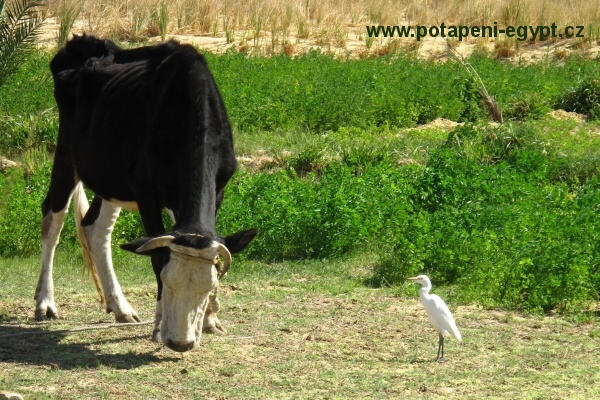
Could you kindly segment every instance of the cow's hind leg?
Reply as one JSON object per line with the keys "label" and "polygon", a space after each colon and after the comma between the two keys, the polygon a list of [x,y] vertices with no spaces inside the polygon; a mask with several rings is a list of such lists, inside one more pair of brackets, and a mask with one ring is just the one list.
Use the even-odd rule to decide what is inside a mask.
{"label": "cow's hind leg", "polygon": [[107,312],[114,312],[116,321],[124,323],[129,322],[133,323],[140,322],[140,318],[124,297],[121,288],[114,271],[112,263],[111,242],[111,236],[114,224],[120,212],[120,208],[112,203],[104,200],[96,196],[82,221],[82,224],[92,260],[95,265],[105,298]]}

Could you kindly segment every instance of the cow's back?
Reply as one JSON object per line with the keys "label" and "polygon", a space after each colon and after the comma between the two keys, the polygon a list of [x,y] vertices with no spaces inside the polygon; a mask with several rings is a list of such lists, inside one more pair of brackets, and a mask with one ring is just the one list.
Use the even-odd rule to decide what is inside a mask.
{"label": "cow's back", "polygon": [[[112,198],[124,201],[136,201],[136,189],[140,184],[153,185],[165,206],[179,205],[178,197],[180,181],[194,179],[189,173],[195,162],[199,162],[206,147],[218,150],[212,171],[228,178],[235,169],[231,132],[222,100],[203,58],[192,46],[169,42],[160,45],[128,50],[108,46],[103,52],[94,49],[93,55],[75,67],[61,70],[54,68],[55,84],[55,96],[59,105],[60,121],[59,142],[68,143],[78,175],[93,191],[105,198]],[[63,62],[52,62],[56,65],[75,65],[72,54],[62,53]],[[151,176],[152,182],[139,182]]]}

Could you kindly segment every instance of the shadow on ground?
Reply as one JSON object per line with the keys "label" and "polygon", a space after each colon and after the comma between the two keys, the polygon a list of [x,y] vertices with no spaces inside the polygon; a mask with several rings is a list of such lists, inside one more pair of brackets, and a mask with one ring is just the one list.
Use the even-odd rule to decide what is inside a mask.
{"label": "shadow on ground", "polygon": [[179,360],[179,357],[166,357],[162,355],[158,356],[159,348],[155,350],[146,352],[137,352],[131,351],[119,354],[103,354],[99,351],[91,349],[89,345],[96,345],[104,343],[111,343],[126,342],[132,340],[148,339],[149,334],[136,335],[125,337],[94,339],[86,343],[67,343],[63,341],[69,333],[59,332],[52,332],[42,328],[28,327],[4,326],[0,325],[0,362],[44,366],[61,369],[94,368],[105,366],[118,369],[132,369],[148,364]]}

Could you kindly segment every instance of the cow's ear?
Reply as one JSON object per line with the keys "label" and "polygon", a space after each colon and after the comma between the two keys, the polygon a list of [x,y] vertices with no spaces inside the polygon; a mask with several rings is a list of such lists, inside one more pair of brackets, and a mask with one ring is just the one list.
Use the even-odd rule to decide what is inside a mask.
{"label": "cow's ear", "polygon": [[147,255],[151,255],[159,251],[162,251],[171,244],[174,237],[170,235],[161,236],[152,238],[143,238],[134,240],[128,243],[122,244],[119,246],[123,249],[138,254]]}
{"label": "cow's ear", "polygon": [[255,237],[258,233],[258,229],[254,228],[250,228],[252,229],[235,233],[226,237],[225,238],[225,245],[229,251],[233,254],[238,253],[244,250]]}
{"label": "cow's ear", "polygon": [[142,239],[137,239],[130,242],[121,244],[119,245],[121,249],[135,253],[137,253],[136,250],[146,244],[152,238],[140,238]]}

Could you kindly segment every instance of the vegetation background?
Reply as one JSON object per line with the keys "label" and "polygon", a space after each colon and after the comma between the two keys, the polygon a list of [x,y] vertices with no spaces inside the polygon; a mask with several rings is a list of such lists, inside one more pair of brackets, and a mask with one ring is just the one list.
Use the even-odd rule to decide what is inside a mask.
{"label": "vegetation background", "polygon": [[[381,397],[410,396],[478,396],[486,386],[490,397],[527,392],[525,399],[547,394],[549,385],[558,381],[557,397],[566,391],[576,398],[591,398],[599,377],[581,366],[597,365],[600,228],[600,66],[598,56],[600,5],[580,1],[567,8],[553,1],[477,1],[466,7],[450,2],[421,7],[420,2],[288,1],[281,2],[141,1],[123,2],[48,1],[31,6],[47,19],[36,40],[42,47],[28,47],[0,77],[0,156],[17,161],[17,167],[0,170],[0,314],[1,332],[20,332],[18,326],[30,323],[33,313],[32,294],[38,268],[40,207],[48,186],[58,125],[48,64],[57,47],[74,31],[108,36],[128,46],[170,37],[219,41],[219,45],[205,55],[223,96],[234,129],[240,169],[228,186],[217,227],[222,235],[256,225],[262,232],[245,253],[237,257],[224,294],[234,338],[207,339],[209,348],[231,351],[227,340],[250,336],[246,359],[210,359],[220,367],[201,379],[201,356],[191,356],[186,365],[140,339],[128,344],[126,333],[109,346],[110,334],[40,341],[41,346],[60,346],[58,359],[44,352],[19,359],[16,338],[0,348],[0,359],[15,372],[0,374],[0,384],[51,398],[59,393],[30,388],[66,379],[71,383],[65,394],[104,397],[118,390],[131,396],[139,380],[156,379],[157,370],[147,370],[149,363],[162,362],[158,369],[179,368],[189,388],[181,390],[184,397],[237,397],[214,382],[228,382],[251,398],[271,389],[279,397],[324,397],[331,386],[345,397],[378,393]],[[460,24],[570,24],[587,26],[584,40],[523,43],[506,39],[453,43],[466,58],[457,64],[430,43],[365,38],[364,24],[399,24],[404,22],[428,24],[450,21]],[[416,297],[416,288],[404,283],[406,276],[428,273],[436,290],[450,303],[471,347],[451,350],[458,363],[492,353],[467,366],[464,375],[428,373],[418,364],[429,357],[406,349],[420,347],[415,324],[425,324],[421,311],[406,299]],[[152,315],[152,276],[144,262],[121,252],[115,245],[144,235],[137,214],[123,212],[113,232],[115,266],[130,299],[148,315]],[[75,272],[81,262],[72,219],[67,220],[58,254],[57,296],[69,296],[60,306],[72,321],[86,322],[86,304],[93,303],[92,285]],[[328,371],[311,389],[298,389],[309,377],[284,371],[273,363],[285,355],[292,370]],[[491,123],[481,95],[481,81],[503,109],[504,124]],[[76,383],[99,367],[103,375],[97,388]],[[140,374],[118,385],[119,367]],[[366,376],[351,365],[363,362],[380,376]],[[207,392],[194,395],[193,380],[202,379]],[[512,371],[497,369],[509,358],[518,366]],[[555,377],[571,374],[579,385]],[[166,392],[146,386],[146,395]],[[511,381],[521,369],[532,373]],[[563,352],[567,334],[572,352]],[[411,372],[397,370],[397,364],[410,366]],[[320,364],[324,357],[334,357],[328,366]],[[465,384],[470,373],[479,384]],[[357,330],[370,340],[354,336]],[[499,341],[490,345],[486,335]],[[99,366],[91,361],[100,354]]]}

